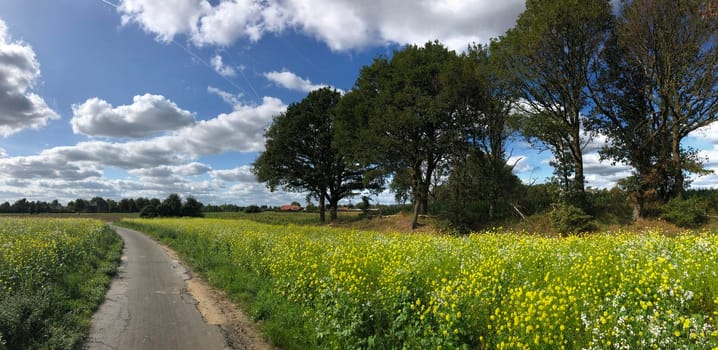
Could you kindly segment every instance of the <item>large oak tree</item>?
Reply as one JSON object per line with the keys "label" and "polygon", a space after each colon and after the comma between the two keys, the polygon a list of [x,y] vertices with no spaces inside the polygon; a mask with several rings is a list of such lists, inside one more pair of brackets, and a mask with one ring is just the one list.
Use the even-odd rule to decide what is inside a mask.
{"label": "large oak tree", "polygon": [[356,191],[366,188],[376,189],[380,187],[380,182],[365,179],[368,168],[360,166],[343,152],[339,151],[336,136],[336,119],[342,117],[335,113],[335,109],[341,98],[341,94],[327,87],[310,92],[301,102],[291,104],[284,113],[276,116],[265,134],[266,140],[265,150],[253,164],[253,172],[260,182],[265,182],[272,191],[279,187],[288,191],[307,192],[319,201],[320,221],[325,222],[325,210],[328,202],[331,220],[337,217],[338,202],[342,199],[354,195]]}

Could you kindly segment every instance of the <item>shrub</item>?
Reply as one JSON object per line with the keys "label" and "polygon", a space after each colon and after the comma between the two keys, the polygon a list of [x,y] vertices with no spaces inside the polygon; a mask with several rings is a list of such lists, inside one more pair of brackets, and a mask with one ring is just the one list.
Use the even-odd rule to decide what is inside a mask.
{"label": "shrub", "polygon": [[706,211],[708,206],[704,200],[694,197],[693,198],[685,199],[674,198],[664,205],[661,209],[661,218],[662,218],[680,227],[695,227],[701,225],[707,221]]}
{"label": "shrub", "polygon": [[262,212],[262,210],[259,206],[255,205],[248,205],[244,210],[245,213],[258,213]]}
{"label": "shrub", "polygon": [[153,205],[149,204],[147,205],[141,209],[139,216],[143,218],[151,218],[159,216],[156,209]]}
{"label": "shrub", "polygon": [[596,229],[593,221],[593,217],[589,215],[583,210],[569,204],[562,203],[555,206],[550,213],[551,224],[555,230],[563,235],[573,234],[583,232],[589,232]]}

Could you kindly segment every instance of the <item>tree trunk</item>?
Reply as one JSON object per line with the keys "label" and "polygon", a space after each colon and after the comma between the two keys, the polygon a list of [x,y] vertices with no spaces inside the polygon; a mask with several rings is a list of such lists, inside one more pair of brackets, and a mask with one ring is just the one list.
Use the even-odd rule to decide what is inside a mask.
{"label": "tree trunk", "polygon": [[424,201],[423,197],[422,178],[421,174],[420,165],[415,165],[412,169],[412,191],[413,199],[414,211],[411,224],[412,229],[415,229],[418,225],[418,216],[422,209],[422,205]]}
{"label": "tree trunk", "polygon": [[323,223],[326,221],[325,218],[325,199],[323,193],[319,195],[319,202],[320,218],[320,222]]}
{"label": "tree trunk", "polygon": [[674,178],[674,185],[672,191],[672,198],[681,198],[683,194],[684,190],[684,177],[682,171],[680,148],[680,142],[678,138],[674,133],[671,145],[671,151],[672,155],[671,160],[671,168],[670,170]]}
{"label": "tree trunk", "polygon": [[427,191],[422,194],[422,196],[420,202],[419,214],[423,215],[427,215],[428,213],[428,191]]}
{"label": "tree trunk", "polygon": [[334,203],[330,203],[330,219],[331,221],[335,221],[338,217],[337,213],[338,207],[338,201],[334,202],[335,201],[331,201]]}
{"label": "tree trunk", "polygon": [[412,230],[417,228],[418,226],[418,221],[420,202],[419,200],[415,199],[414,210],[413,216],[412,217],[411,226]]}
{"label": "tree trunk", "polygon": [[575,156],[575,160],[574,164],[575,170],[575,176],[574,183],[576,194],[576,201],[575,205],[579,207],[584,210],[588,210],[588,205],[585,192],[585,181],[583,160],[581,148],[579,147]]}
{"label": "tree trunk", "polygon": [[634,221],[636,221],[644,216],[644,205],[645,199],[644,192],[642,189],[638,189],[634,194],[633,218]]}

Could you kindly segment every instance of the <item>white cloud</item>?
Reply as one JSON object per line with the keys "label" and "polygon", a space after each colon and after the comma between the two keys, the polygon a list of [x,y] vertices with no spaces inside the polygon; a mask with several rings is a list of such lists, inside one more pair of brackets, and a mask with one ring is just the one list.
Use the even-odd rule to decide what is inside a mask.
{"label": "white cloud", "polygon": [[199,45],[206,44],[224,46],[228,46],[241,37],[247,37],[252,41],[256,41],[260,39],[264,31],[262,21],[262,10],[264,5],[261,2],[253,0],[236,0],[226,1],[219,2],[218,6],[210,6],[208,10],[202,16],[192,36],[192,40]]}
{"label": "white cloud", "polygon": [[159,178],[170,177],[174,175],[189,176],[196,176],[204,174],[211,170],[211,166],[198,162],[192,162],[190,163],[173,166],[164,165],[151,168],[134,169],[129,171],[132,174],[149,177]]}
{"label": "white cloud", "polygon": [[166,145],[169,149],[177,149],[184,153],[197,156],[231,151],[252,152],[264,150],[264,139],[263,135],[265,127],[271,122],[273,117],[285,111],[286,107],[281,100],[271,97],[264,97],[262,105],[238,105],[233,112],[226,114],[221,114],[215,118],[198,122],[191,127],[180,130],[174,134],[158,139],[158,143]]}
{"label": "white cloud", "polygon": [[[149,139],[123,142],[91,141],[81,142],[73,146],[63,146],[46,149],[36,155],[11,157],[0,157],[0,179],[7,181],[26,181],[9,184],[15,187],[35,184],[48,179],[69,182],[87,181],[104,179],[102,171],[110,167],[127,170],[131,174],[142,177],[140,184],[126,182],[116,188],[129,191],[133,193],[146,193],[154,191],[181,189],[193,194],[195,190],[214,188],[221,185],[211,182],[199,183],[191,177],[211,173],[212,178],[222,181],[251,181],[247,168],[212,171],[208,165],[194,161],[197,157],[228,152],[253,152],[263,149],[264,143],[263,132],[274,116],[284,111],[287,107],[277,98],[265,97],[261,105],[238,105],[233,112],[220,115],[213,119],[198,122],[170,134]],[[156,185],[150,188],[145,183]]]}
{"label": "white cloud", "polygon": [[616,185],[618,181],[631,175],[633,168],[622,163],[612,164],[610,160],[601,161],[598,153],[590,153],[583,156],[584,166],[584,174],[588,185],[597,188],[610,188]]}
{"label": "white cloud", "polygon": [[507,161],[508,166],[513,166],[513,172],[519,174],[532,172],[536,168],[530,164],[528,157],[524,156],[511,156]]}
{"label": "white cloud", "polygon": [[236,70],[230,66],[224,65],[221,55],[217,54],[211,59],[211,64],[213,68],[216,72],[222,76],[227,77],[232,77],[236,76]]}
{"label": "white cloud", "polygon": [[[284,112],[286,107],[279,99],[266,97],[261,105],[238,105],[234,111],[206,121],[199,122],[170,134],[149,139],[120,142],[94,141],[81,142],[73,146],[54,147],[31,156],[0,157],[0,196],[7,198],[24,198],[49,201],[55,199],[66,201],[77,198],[90,198],[98,195],[108,198],[134,197],[138,196],[164,198],[171,193],[178,193],[183,196],[192,195],[204,203],[269,204],[278,204],[304,198],[301,194],[278,192],[270,193],[263,184],[257,183],[248,165],[230,169],[212,170],[209,165],[195,161],[198,157],[233,151],[244,152],[261,150],[264,144],[263,131],[274,115]],[[138,177],[125,177],[121,180],[107,178],[104,174],[110,167]]]}
{"label": "white cloud", "polygon": [[[264,76],[273,83],[288,89],[304,92],[310,92],[325,87],[334,88],[327,84],[313,84],[310,80],[304,79],[289,71],[285,70],[283,72],[275,71],[264,73]],[[343,90],[337,89],[338,91],[343,93]]]}
{"label": "white cloud", "polygon": [[190,125],[194,123],[194,114],[188,111],[180,109],[176,104],[160,95],[145,94],[134,96],[132,104],[119,106],[115,108],[107,102],[98,98],[91,98],[81,104],[72,106],[73,116],[71,121],[73,132],[93,136],[127,137],[138,138],[154,135],[167,130],[173,130]]}
{"label": "white cloud", "polygon": [[222,181],[229,182],[237,182],[252,183],[256,183],[256,177],[252,174],[250,165],[245,165],[236,168],[230,169],[214,170],[210,172],[211,176]]}
{"label": "white cloud", "polygon": [[713,144],[718,146],[718,123],[714,122],[714,123],[696,130],[689,135],[689,136],[698,140]]}
{"label": "white cloud", "polygon": [[209,86],[207,90],[211,93],[218,95],[221,99],[235,108],[241,107],[242,105],[239,99],[242,95],[234,95],[228,92],[222,90],[215,87]]}
{"label": "white cloud", "polygon": [[454,49],[464,50],[470,42],[486,43],[512,26],[519,13],[524,9],[524,0],[491,1],[487,0],[437,0],[416,2],[404,0],[370,1],[338,0],[221,0],[215,6],[206,0],[123,0],[118,8],[123,24],[137,23],[146,31],[156,35],[157,40],[166,42],[181,34],[188,36],[197,46],[208,45],[227,46],[242,38],[257,41],[267,33],[280,33],[288,28],[296,29],[323,42],[332,50],[341,51],[358,49],[372,45],[397,44],[422,44],[427,41],[437,39]]}
{"label": "white cloud", "polygon": [[17,41],[12,41],[8,34],[6,23],[0,20],[0,136],[6,137],[27,128],[37,129],[46,125],[49,120],[59,118],[58,114],[47,106],[43,98],[34,93],[30,92],[40,75],[40,66],[30,45]]}
{"label": "white cloud", "polygon": [[178,34],[191,34],[197,30],[196,26],[200,17],[204,15],[211,7],[206,1],[202,0],[122,0],[117,8],[122,16],[122,24],[134,23],[138,24],[146,31],[155,34],[158,41],[169,42]]}

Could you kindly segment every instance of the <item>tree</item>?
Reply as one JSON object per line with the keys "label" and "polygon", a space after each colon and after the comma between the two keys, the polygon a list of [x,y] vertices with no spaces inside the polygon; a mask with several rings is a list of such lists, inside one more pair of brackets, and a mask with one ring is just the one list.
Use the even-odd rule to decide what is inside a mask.
{"label": "tree", "polygon": [[539,143],[551,150],[554,156],[553,164],[560,178],[564,180],[564,190],[574,204],[585,207],[585,180],[583,164],[583,150],[587,141],[581,136],[584,125],[584,114],[589,104],[587,90],[589,82],[590,69],[598,58],[611,22],[611,7],[608,0],[527,0],[526,9],[519,17],[515,27],[509,30],[496,45],[495,52],[501,55],[500,59],[512,74],[522,94],[525,116],[519,125],[524,136],[535,144]]}
{"label": "tree", "polygon": [[614,145],[604,151],[606,156],[632,165],[635,170],[634,190],[636,202],[635,216],[642,216],[645,191],[656,190],[663,201],[682,196],[686,186],[685,172],[702,173],[703,168],[696,151],[685,147],[682,142],[690,133],[714,122],[718,117],[718,18],[714,11],[717,2],[704,0],[634,0],[622,2],[612,39],[606,50],[605,60],[594,90],[596,105],[596,125],[610,137]]}
{"label": "tree", "polygon": [[89,205],[89,204],[86,200],[79,198],[74,201],[75,202],[71,201],[68,203],[68,208],[73,211],[78,213],[86,211],[86,210]]}
{"label": "tree", "polygon": [[100,196],[96,196],[91,199],[89,203],[90,207],[94,208],[93,212],[100,213],[105,213],[109,212],[109,206],[106,200]]}
{"label": "tree", "polygon": [[153,218],[158,216],[157,209],[156,207],[150,204],[146,204],[141,210],[139,214],[140,217],[145,218]]}
{"label": "tree", "polygon": [[[515,192],[516,179],[512,172],[513,166],[508,164],[507,157],[506,144],[511,133],[509,123],[518,98],[518,94],[507,71],[502,69],[495,56],[491,54],[488,46],[473,45],[461,58],[462,68],[459,72],[458,81],[451,85],[459,87],[458,93],[463,105],[459,110],[464,112],[461,124],[463,130],[466,150],[458,153],[461,158],[457,160],[456,170],[466,163],[473,163],[464,168],[475,170],[473,175],[479,177],[478,183],[474,180],[474,185],[480,184],[479,195],[488,202],[488,221],[493,220],[501,202],[508,203],[510,193]],[[462,176],[455,176],[455,184]]]}
{"label": "tree", "polygon": [[446,76],[459,57],[437,42],[428,42],[422,47],[412,45],[394,53],[391,58],[377,57],[371,65],[363,67],[352,91],[346,97],[354,102],[354,112],[351,117],[354,132],[358,135],[354,148],[362,151],[362,162],[366,164],[378,164],[389,174],[400,177],[408,173],[411,182],[411,197],[414,207],[412,227],[416,228],[418,215],[427,213],[430,190],[434,181],[435,172],[443,162],[447,162],[453,146],[460,138],[457,128],[457,102],[453,98]]}
{"label": "tree", "polygon": [[158,207],[158,211],[161,216],[173,216],[177,217],[182,216],[183,210],[182,201],[178,194],[175,193],[171,194],[165,199],[160,207]]}
{"label": "tree", "polygon": [[182,208],[182,215],[189,217],[202,217],[202,209],[203,205],[192,196],[188,196],[185,201]]}
{"label": "tree", "polygon": [[335,137],[336,120],[343,117],[334,111],[342,95],[335,90],[324,88],[310,92],[301,102],[291,104],[285,112],[275,117],[265,134],[266,140],[265,149],[253,164],[253,172],[260,182],[265,182],[272,191],[279,187],[288,191],[309,192],[309,196],[319,200],[320,221],[325,222],[326,203],[329,204],[331,220],[336,219],[338,203],[341,199],[354,195],[357,190],[376,187],[377,182],[365,179],[369,169],[354,162],[344,153],[339,150]]}

